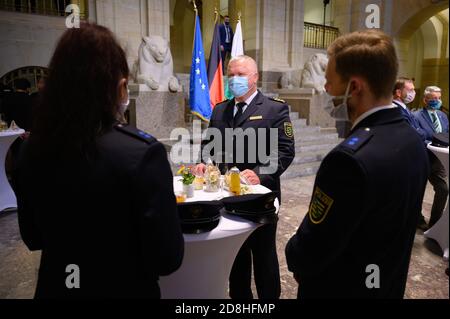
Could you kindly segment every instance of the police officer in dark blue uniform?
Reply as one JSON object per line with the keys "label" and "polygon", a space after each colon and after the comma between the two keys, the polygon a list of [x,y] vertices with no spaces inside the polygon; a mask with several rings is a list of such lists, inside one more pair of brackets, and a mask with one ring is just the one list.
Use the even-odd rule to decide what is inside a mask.
{"label": "police officer in dark blue uniform", "polygon": [[[280,193],[280,176],[290,165],[295,155],[293,127],[289,115],[288,105],[283,100],[268,98],[257,90],[258,72],[256,62],[248,56],[241,56],[231,60],[228,66],[229,85],[235,99],[223,102],[215,106],[210,122],[209,128],[214,128],[220,131],[222,149],[214,150],[215,154],[203,154],[205,161],[209,155],[216,156],[222,151],[223,156],[221,160],[226,165],[221,165],[224,169],[236,166],[240,169],[242,176],[251,184],[261,184],[276,192]],[[253,261],[255,284],[259,298],[280,298],[280,284],[279,267],[276,249],[276,223],[261,226],[252,233],[241,248],[234,263],[230,277],[230,298],[253,298],[251,287],[251,266]],[[243,135],[237,134],[233,140],[234,147],[232,151],[225,147],[226,139],[230,137],[226,129],[241,129],[255,132],[258,140],[244,139]],[[258,156],[259,150],[265,145],[266,154],[276,154],[271,160],[265,160]],[[277,148],[270,150],[270,129],[274,129],[274,137],[278,144]],[[218,145],[214,139],[204,141],[204,145]],[[204,164],[199,164],[196,169],[204,170]],[[243,141],[240,148],[238,140]],[[238,160],[241,154],[243,161]],[[266,140],[262,139],[265,132]]]}
{"label": "police officer in dark blue uniform", "polygon": [[127,85],[128,69],[125,54],[107,28],[83,22],[81,29],[68,29],[59,42],[50,64],[50,73],[44,89],[41,106],[31,136],[22,149],[17,179],[18,218],[22,239],[30,250],[42,250],[42,255],[35,298],[160,298],[158,280],[160,275],[168,275],[181,265],[184,243],[179,221],[173,187],[173,178],[164,146],[149,134],[118,123],[115,119],[124,112],[128,103]]}
{"label": "police officer in dark blue uniform", "polygon": [[[333,97],[330,111],[333,116],[340,119],[349,119],[353,126],[349,137],[329,153],[323,161],[317,174],[309,210],[297,232],[289,241],[286,248],[287,265],[299,284],[298,298],[403,298],[416,225],[420,212],[429,169],[427,154],[420,137],[403,118],[399,108],[392,105],[391,95],[397,75],[398,63],[391,38],[379,31],[363,31],[345,35],[337,39],[328,50],[330,58],[326,73],[326,90]],[[335,106],[338,99],[340,104]]]}

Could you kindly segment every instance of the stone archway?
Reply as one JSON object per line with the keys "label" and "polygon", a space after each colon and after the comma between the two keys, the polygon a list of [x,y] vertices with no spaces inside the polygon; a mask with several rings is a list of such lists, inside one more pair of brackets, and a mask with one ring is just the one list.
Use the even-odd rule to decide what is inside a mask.
{"label": "stone archway", "polygon": [[49,70],[48,68],[39,66],[26,66],[11,71],[7,73],[0,77],[0,83],[10,88],[14,89],[14,81],[20,78],[25,78],[30,82],[31,86],[31,91],[33,92],[37,90],[37,83],[40,77],[46,78],[48,76]]}
{"label": "stone archway", "polygon": [[394,19],[392,29],[394,37],[402,39],[406,38],[410,38],[417,29],[419,27],[429,19],[444,10],[449,8],[449,1],[411,0],[405,0],[403,1],[395,1],[393,5],[398,7],[394,8],[394,12],[402,13],[398,18]]}
{"label": "stone archway", "polygon": [[[442,11],[448,8],[448,1],[414,1],[408,9],[405,16],[393,22],[393,32],[398,54],[400,64],[399,75],[404,76],[412,77],[416,79],[416,85],[419,93],[412,107],[416,108],[420,106],[423,90],[427,85],[439,85],[443,90],[443,95],[442,97],[444,106],[448,108],[448,49],[444,50],[448,45],[448,19],[442,18]],[[407,1],[401,1],[404,5]]]}

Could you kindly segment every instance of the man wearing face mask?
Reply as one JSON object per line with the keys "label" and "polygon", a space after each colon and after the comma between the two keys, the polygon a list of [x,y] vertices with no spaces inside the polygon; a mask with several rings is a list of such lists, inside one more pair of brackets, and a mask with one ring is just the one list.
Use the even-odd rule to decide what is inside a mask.
{"label": "man wearing face mask", "polygon": [[[256,146],[246,142],[244,149],[240,150],[234,149],[232,155],[233,162],[220,165],[224,169],[238,166],[242,176],[251,184],[261,184],[274,191],[280,193],[280,176],[290,165],[295,155],[293,130],[289,115],[288,105],[283,100],[268,98],[257,90],[258,72],[256,62],[249,56],[238,56],[231,60],[228,67],[229,85],[231,91],[235,98],[218,104],[214,108],[209,127],[219,129],[222,136],[222,154],[225,147],[226,129],[230,128],[248,130],[254,130],[258,139],[262,138],[262,132],[266,133],[266,141],[268,141],[271,127],[277,129],[278,148],[274,150],[266,149],[267,153],[277,153],[276,171],[271,174],[264,174],[262,169],[267,163],[261,163]],[[251,280],[252,260],[253,258],[254,275],[257,292],[260,299],[274,299],[280,297],[280,282],[279,267],[276,249],[276,233],[277,223],[262,225],[252,233],[242,246],[235,260],[230,276],[230,297],[234,299],[252,299]],[[236,159],[236,155],[241,152],[245,153],[245,163],[239,163]],[[204,172],[205,164],[198,164],[195,169]],[[251,156],[250,152],[255,152],[256,162],[250,161]],[[203,141],[204,145],[212,141]]]}
{"label": "man wearing face mask", "polygon": [[[412,112],[411,112],[406,105],[411,103],[414,101],[416,94],[413,80],[403,77],[399,77],[396,82],[393,91],[393,104],[397,106],[401,110],[403,117],[416,131],[424,142],[427,138],[427,134],[421,127],[418,121]],[[427,231],[428,226],[423,215],[424,214],[420,214],[418,222],[417,227],[423,231]]]}
{"label": "man wearing face mask", "polygon": [[328,49],[329,61],[326,72],[326,90],[333,100],[340,99],[330,114],[350,119],[352,126],[349,137],[331,151],[324,159],[318,171],[308,212],[296,233],[289,241],[286,247],[287,266],[299,284],[298,298],[403,298],[417,222],[421,209],[429,168],[426,150],[418,134],[403,118],[400,109],[392,104],[392,89],[395,83],[398,69],[398,62],[392,39],[381,31],[370,30],[347,34],[336,39]]}
{"label": "man wearing face mask", "polygon": [[404,77],[400,77],[396,81],[393,92],[393,102],[401,111],[404,118],[416,131],[421,137],[424,141],[426,138],[426,133],[420,126],[417,120],[413,114],[408,108],[407,105],[413,102],[416,94],[413,80]]}
{"label": "man wearing face mask", "polygon": [[225,59],[229,56],[231,55],[232,44],[234,35],[233,31],[230,25],[230,19],[228,15],[224,16],[224,23],[219,25],[220,42],[221,56],[222,60],[223,70],[225,73]]}
{"label": "man wearing face mask", "polygon": [[[448,133],[449,129],[448,119],[445,113],[439,110],[442,106],[441,95],[441,89],[436,86],[428,86],[424,92],[424,99],[425,107],[414,114],[416,117],[420,126],[426,132],[425,145],[432,141],[433,134],[438,133]],[[429,181],[433,186],[435,193],[429,221],[428,227],[432,227],[437,222],[441,216],[447,200],[448,192],[448,187],[446,181],[446,172],[440,160],[430,151],[428,151],[431,167]]]}

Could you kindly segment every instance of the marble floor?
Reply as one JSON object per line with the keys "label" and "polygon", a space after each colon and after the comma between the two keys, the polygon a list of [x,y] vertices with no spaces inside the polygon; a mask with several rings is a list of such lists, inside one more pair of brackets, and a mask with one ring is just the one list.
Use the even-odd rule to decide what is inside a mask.
{"label": "marble floor", "polygon": [[[32,298],[35,287],[37,270],[40,256],[39,252],[30,252],[23,243],[20,236],[17,221],[17,216],[16,212],[0,213],[0,299],[9,298]],[[418,230],[416,234],[411,260],[405,296],[408,299],[449,299],[449,277],[445,274],[445,270],[448,266],[448,262],[443,260],[439,246],[434,241],[425,239],[422,232]],[[288,299],[296,297],[297,285],[287,267],[284,255],[284,249],[288,240],[296,230],[307,211],[315,176],[311,176],[282,181],[283,202],[280,212],[280,219],[278,229],[278,240],[277,245],[280,264],[282,291],[281,297]],[[428,184],[423,205],[424,216],[429,216],[434,193],[430,185]]]}

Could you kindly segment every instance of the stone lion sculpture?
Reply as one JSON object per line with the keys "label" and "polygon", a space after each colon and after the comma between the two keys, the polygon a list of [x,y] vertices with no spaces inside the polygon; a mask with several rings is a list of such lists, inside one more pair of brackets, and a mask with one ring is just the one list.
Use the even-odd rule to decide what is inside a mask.
{"label": "stone lion sculpture", "polygon": [[302,88],[314,88],[319,94],[325,91],[324,87],[326,82],[325,75],[325,71],[328,63],[328,59],[326,55],[321,53],[316,53],[311,56],[309,60],[305,64],[302,74]]}
{"label": "stone lion sculpture", "polygon": [[181,88],[178,79],[173,74],[173,61],[169,46],[168,41],[162,37],[153,35],[155,36],[144,37],[142,42],[139,48],[137,65],[135,65],[135,78],[137,83],[146,84],[151,90],[158,91],[163,91],[178,92]]}
{"label": "stone lion sculpture", "polygon": [[320,93],[324,92],[324,86],[326,82],[325,77],[325,73],[326,67],[328,63],[328,59],[326,55],[321,53],[316,53],[311,56],[309,60],[305,64],[304,69],[300,70],[294,70],[284,73],[280,79],[279,84],[281,88],[293,89],[298,88],[314,88],[316,92],[320,94]]}
{"label": "stone lion sculpture", "polygon": [[294,70],[286,72],[285,72],[282,76],[279,81],[279,84],[281,88],[289,89],[300,88],[301,84],[301,70]]}

